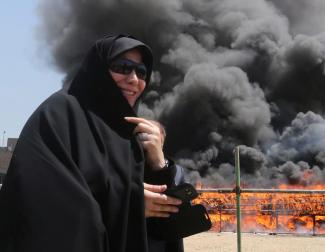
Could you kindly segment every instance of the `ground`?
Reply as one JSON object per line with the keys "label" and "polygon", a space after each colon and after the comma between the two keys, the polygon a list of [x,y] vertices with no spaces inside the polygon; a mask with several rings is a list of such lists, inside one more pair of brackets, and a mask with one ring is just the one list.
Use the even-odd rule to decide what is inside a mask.
{"label": "ground", "polygon": [[[305,236],[283,235],[242,234],[242,252],[316,252],[320,252],[325,251],[325,236]],[[204,232],[199,234],[188,237],[184,239],[185,252],[237,252],[237,236],[233,233]]]}

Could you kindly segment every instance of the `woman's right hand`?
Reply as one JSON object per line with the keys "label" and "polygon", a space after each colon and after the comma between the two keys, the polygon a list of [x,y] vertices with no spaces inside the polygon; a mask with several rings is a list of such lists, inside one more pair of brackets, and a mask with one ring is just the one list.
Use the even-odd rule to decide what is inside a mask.
{"label": "woman's right hand", "polygon": [[145,183],[144,184],[144,188],[145,208],[145,217],[169,217],[170,213],[174,213],[178,212],[178,207],[176,207],[183,203],[182,202],[181,200],[168,196],[162,193],[167,189],[167,185],[153,185]]}

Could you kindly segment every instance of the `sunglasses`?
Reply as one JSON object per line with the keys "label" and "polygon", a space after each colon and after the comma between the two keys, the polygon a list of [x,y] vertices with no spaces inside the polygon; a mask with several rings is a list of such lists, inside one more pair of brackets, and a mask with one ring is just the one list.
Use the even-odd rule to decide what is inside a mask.
{"label": "sunglasses", "polygon": [[137,63],[127,59],[121,58],[114,61],[109,65],[109,69],[113,72],[120,74],[127,75],[131,73],[134,70],[138,78],[142,80],[145,80],[147,75],[147,70],[144,64],[142,63]]}

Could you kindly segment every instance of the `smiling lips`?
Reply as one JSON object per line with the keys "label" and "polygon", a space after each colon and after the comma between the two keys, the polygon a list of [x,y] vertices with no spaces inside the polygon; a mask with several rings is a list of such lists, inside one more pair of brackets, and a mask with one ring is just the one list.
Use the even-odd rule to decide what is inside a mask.
{"label": "smiling lips", "polygon": [[137,94],[137,92],[129,90],[122,89],[122,93],[127,96],[133,96]]}

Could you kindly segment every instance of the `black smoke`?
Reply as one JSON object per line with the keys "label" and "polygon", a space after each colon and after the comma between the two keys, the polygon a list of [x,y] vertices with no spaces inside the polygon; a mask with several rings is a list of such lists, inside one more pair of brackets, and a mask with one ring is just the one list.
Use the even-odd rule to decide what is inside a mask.
{"label": "black smoke", "polygon": [[186,0],[168,0],[164,1],[146,0],[72,0],[58,1],[42,0],[39,7],[41,19],[38,34],[41,48],[50,54],[50,63],[66,74],[66,82],[72,76],[88,48],[96,39],[110,33],[131,34],[153,47],[155,59],[154,73],[151,87],[140,108],[143,116],[161,121],[167,128],[166,151],[188,170],[188,177],[191,181],[200,180],[206,185],[219,187],[232,185],[234,177],[233,148],[241,144],[242,174],[245,185],[262,187],[275,186],[281,183],[311,185],[325,182],[325,30],[325,0],[249,0],[214,0],[208,1]]}

